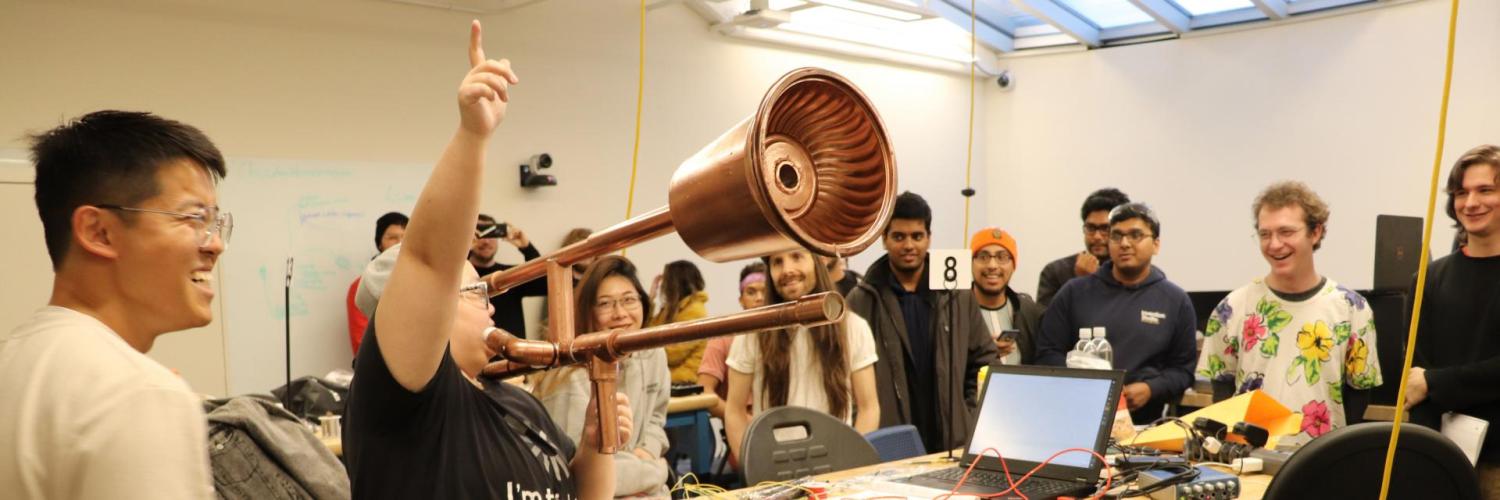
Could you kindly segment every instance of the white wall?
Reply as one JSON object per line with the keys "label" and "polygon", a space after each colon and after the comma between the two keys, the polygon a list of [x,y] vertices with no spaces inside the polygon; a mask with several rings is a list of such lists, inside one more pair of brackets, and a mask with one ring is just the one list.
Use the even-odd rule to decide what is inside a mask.
{"label": "white wall", "polygon": [[[1188,289],[1231,289],[1264,270],[1249,231],[1248,205],[1256,191],[1276,178],[1298,178],[1313,184],[1334,207],[1331,235],[1318,260],[1324,273],[1357,287],[1370,284],[1373,217],[1378,213],[1422,213],[1436,120],[1446,2],[1425,1],[1310,22],[1088,52],[1008,59],[1020,85],[1011,93],[981,86],[972,229],[996,223],[1014,231],[1022,246],[1017,288],[1031,292],[1044,262],[1079,249],[1076,209],[1089,190],[1112,184],[1157,207],[1164,221],[1163,268]],[[435,158],[455,125],[453,91],[465,68],[466,14],[370,0],[222,2],[179,0],[49,2],[0,0],[0,151],[13,159],[24,146],[21,135],[98,108],[146,109],[202,127],[231,158],[425,165]],[[543,250],[553,249],[570,226],[603,227],[623,219],[633,131],[636,66],[636,3],[551,0],[484,18],[489,53],[511,58],[522,78],[508,120],[491,149],[484,210],[525,228]],[[635,214],[665,203],[665,186],[676,164],[752,110],[767,86],[783,72],[806,64],[827,67],[850,77],[872,98],[887,122],[899,158],[901,187],[926,195],[934,207],[936,246],[955,247],[963,242],[962,189],[968,85],[964,77],[729,40],[709,33],[703,20],[679,4],[651,11],[648,22],[645,106]],[[1500,38],[1490,27],[1500,14],[1494,2],[1469,2],[1464,7],[1446,163],[1472,144],[1496,140],[1483,120],[1495,114]],[[203,363],[205,373],[183,371],[199,391],[237,393],[269,389],[243,372],[280,374],[280,357],[223,348],[253,333],[222,314],[204,346],[170,354],[169,366]],[[562,186],[527,192],[516,186],[516,164],[539,151],[553,154]],[[17,264],[41,253],[41,237],[17,234],[17,244],[0,248],[3,276],[32,276],[9,288],[47,289],[46,277],[17,273]],[[674,236],[631,249],[647,281],[668,261],[691,255]],[[734,277],[740,264],[709,264],[697,259],[709,276],[712,312],[734,311]],[[325,350],[321,358],[294,364],[296,376],[348,365],[347,357]],[[21,190],[6,189],[5,218],[35,222]],[[881,253],[878,245],[854,261],[859,270]],[[1436,234],[1440,256],[1451,232]]]}
{"label": "white wall", "polygon": [[[431,164],[455,127],[454,90],[466,69],[467,15],[369,0],[214,2],[155,0],[128,3],[85,0],[64,3],[0,0],[0,56],[7,78],[0,78],[0,150],[23,150],[22,133],[54,127],[61,119],[101,108],[145,109],[204,128],[230,158],[257,158],[339,163]],[[484,211],[525,228],[543,251],[554,249],[571,226],[605,227],[624,218],[634,122],[637,24],[635,1],[551,0],[484,18],[488,53],[511,58],[521,78],[508,119],[491,148]],[[849,77],[872,98],[884,117],[897,150],[901,186],[928,196],[941,217],[933,229],[953,247],[961,242],[961,211],[962,169],[968,108],[967,78],[733,41],[710,33],[704,20],[679,4],[651,11],[648,19],[645,107],[634,214],[665,204],[665,185],[677,164],[754,109],[765,89],[786,70],[811,65],[826,67]],[[199,358],[219,357],[227,394],[264,390],[282,371],[281,357],[222,348],[242,344],[243,336],[278,336],[279,332],[236,330],[236,317],[220,315],[224,340],[216,353],[206,348]],[[553,154],[561,186],[528,192],[517,187],[516,164],[539,151]],[[697,258],[710,280],[710,312],[737,311],[735,278],[741,264],[709,264]],[[647,281],[668,261],[692,255],[674,235],[630,250]],[[294,377],[348,365],[348,357],[320,342],[309,348],[297,340],[292,352],[321,352],[320,359],[293,362]],[[23,249],[0,249],[0,261],[10,265],[12,252],[38,250],[39,237],[18,239]],[[199,391],[214,392],[214,381],[188,376]],[[221,295],[256,293],[225,281]],[[982,182],[982,147],[976,155],[976,183]],[[258,209],[251,205],[227,207],[239,213]],[[226,187],[237,179],[232,161]],[[232,248],[223,258],[226,264],[236,258]],[[29,211],[5,217],[35,218]]]}
{"label": "white wall", "polygon": [[[1052,259],[1082,250],[1078,210],[1086,194],[1099,187],[1115,186],[1156,208],[1163,223],[1163,250],[1157,262],[1171,278],[1189,290],[1231,290],[1267,269],[1252,235],[1251,201],[1261,189],[1277,179],[1301,179],[1319,192],[1332,207],[1330,233],[1316,260],[1322,274],[1361,289],[1372,285],[1374,221],[1377,214],[1424,215],[1433,158],[1443,65],[1448,2],[1424,1],[1302,23],[1078,53],[1007,60],[1019,83],[1011,93],[989,92],[984,111],[989,122],[989,221],[1015,231],[1022,256],[1016,279],[1017,288],[1034,292],[1040,268]],[[1500,35],[1492,29],[1500,14],[1500,2],[1465,2],[1461,16],[1443,180],[1453,159],[1475,144],[1500,142],[1491,119],[1500,109],[1500,96],[1493,92],[1500,77]],[[1433,255],[1446,255],[1453,235],[1439,198]]]}

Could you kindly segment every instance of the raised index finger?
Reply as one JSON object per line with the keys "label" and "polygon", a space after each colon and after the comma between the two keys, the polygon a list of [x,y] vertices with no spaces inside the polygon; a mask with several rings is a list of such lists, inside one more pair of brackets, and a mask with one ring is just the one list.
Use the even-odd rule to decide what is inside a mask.
{"label": "raised index finger", "polygon": [[482,46],[482,30],[480,22],[477,19],[472,21],[471,26],[469,57],[471,64],[471,68],[479,65],[486,60]]}

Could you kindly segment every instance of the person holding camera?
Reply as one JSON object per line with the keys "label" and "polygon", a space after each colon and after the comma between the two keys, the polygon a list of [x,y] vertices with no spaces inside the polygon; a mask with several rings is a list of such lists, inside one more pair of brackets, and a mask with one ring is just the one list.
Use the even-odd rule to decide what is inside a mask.
{"label": "person holding camera", "polygon": [[1034,334],[1039,331],[1043,308],[1028,295],[1014,291],[1009,285],[1017,266],[1017,242],[1009,233],[996,227],[987,227],[976,232],[970,240],[972,262],[973,292],[990,333],[995,340],[1001,363],[1006,365],[1031,364],[1035,356]]}
{"label": "person holding camera", "polygon": [[[475,233],[468,259],[482,277],[515,267],[515,265],[494,262],[498,252],[498,243],[502,238],[520,251],[526,262],[540,257],[540,253],[532,244],[521,229],[511,224],[499,222],[491,216],[483,213],[478,215]],[[526,297],[546,296],[548,288],[547,279],[543,277],[515,287],[489,299],[493,307],[491,316],[496,326],[518,337],[526,337],[526,323],[522,307],[522,299]]]}

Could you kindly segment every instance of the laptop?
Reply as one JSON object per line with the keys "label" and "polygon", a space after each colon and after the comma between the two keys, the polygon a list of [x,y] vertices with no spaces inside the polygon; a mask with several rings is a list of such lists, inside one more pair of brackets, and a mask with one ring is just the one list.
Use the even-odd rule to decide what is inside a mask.
{"label": "laptop", "polygon": [[1413,284],[1419,265],[1424,220],[1420,217],[1389,215],[1378,215],[1376,228],[1373,289],[1377,291],[1406,290]]}
{"label": "laptop", "polygon": [[[1053,367],[992,365],[981,396],[979,414],[959,465],[905,478],[881,481],[872,486],[883,491],[927,498],[951,492],[970,465],[979,462],[957,493],[980,496],[994,495],[1010,488],[1001,463],[992,449],[1002,454],[1012,478],[1018,479],[1059,451],[1071,448],[1089,449],[1104,455],[1120,395],[1124,372],[1119,370],[1094,370]],[[1096,457],[1082,452],[1070,452],[1057,457],[1020,485],[1019,492],[1032,500],[1084,495],[1094,490],[1104,464]],[[988,498],[1024,498],[1013,490],[1005,496]]]}

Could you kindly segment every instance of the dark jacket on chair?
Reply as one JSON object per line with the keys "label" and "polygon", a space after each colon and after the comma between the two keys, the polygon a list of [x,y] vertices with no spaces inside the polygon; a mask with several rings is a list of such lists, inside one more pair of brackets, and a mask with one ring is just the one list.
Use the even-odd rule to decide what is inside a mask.
{"label": "dark jacket on chair", "polygon": [[230,399],[206,401],[210,450],[208,454],[211,461],[216,496],[221,499],[287,500],[302,499],[345,499],[351,496],[349,477],[343,464],[294,416],[271,401],[257,397],[238,397]]}
{"label": "dark jacket on chair", "polygon": [[[997,349],[985,325],[977,302],[969,290],[943,291],[928,290],[925,284],[928,278],[925,269],[917,292],[928,308],[932,359],[925,363],[915,360],[896,287],[900,286],[890,268],[888,256],[883,256],[868,269],[864,279],[847,298],[850,310],[864,318],[871,327],[879,356],[874,368],[881,412],[880,428],[910,423],[919,427],[928,452],[936,452],[963,445],[977,413],[977,374],[980,368],[997,361]],[[914,415],[913,396],[932,403],[936,419],[923,430],[924,418]],[[932,373],[919,374],[911,372],[913,366],[932,366]],[[932,392],[913,395],[914,391]]]}

